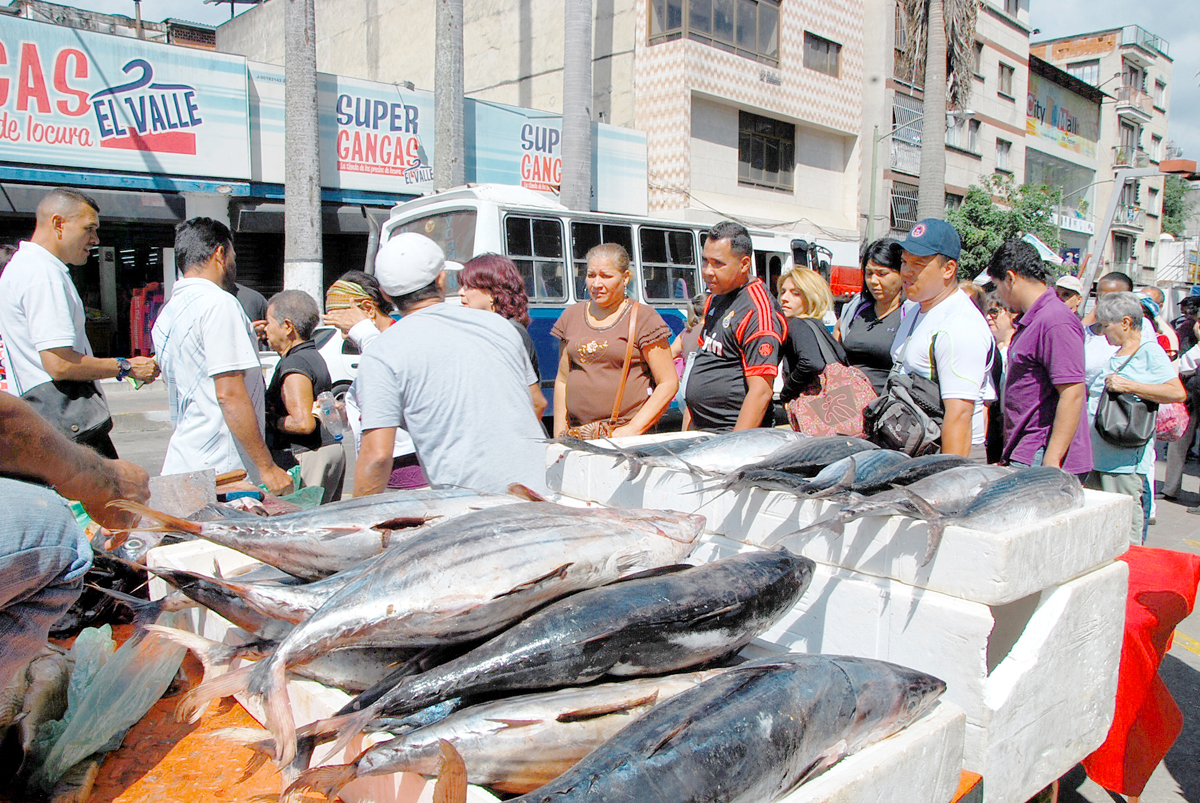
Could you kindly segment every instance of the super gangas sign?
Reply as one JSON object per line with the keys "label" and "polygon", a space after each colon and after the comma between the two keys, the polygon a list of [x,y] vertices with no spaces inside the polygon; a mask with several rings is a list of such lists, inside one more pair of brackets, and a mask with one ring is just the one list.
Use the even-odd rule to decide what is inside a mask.
{"label": "super gangas sign", "polygon": [[12,162],[230,178],[249,178],[246,81],[243,59],[57,27],[13,18],[0,19],[0,158]]}

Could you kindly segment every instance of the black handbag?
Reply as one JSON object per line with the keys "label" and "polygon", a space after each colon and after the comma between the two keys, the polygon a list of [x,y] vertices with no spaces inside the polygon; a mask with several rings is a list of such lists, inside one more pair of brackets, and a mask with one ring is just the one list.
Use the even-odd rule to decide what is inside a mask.
{"label": "black handbag", "polygon": [[94,382],[88,381],[48,381],[31,389],[20,396],[67,437],[74,441],[84,441],[111,431],[113,423],[109,409],[101,393]]}
{"label": "black handbag", "polygon": [[[906,374],[894,368],[887,381],[884,392],[864,409],[864,423],[868,440],[884,448],[903,452],[913,457],[940,451],[941,431],[944,415],[937,364],[935,357],[936,333],[931,340],[929,354],[932,378],[927,378],[918,373]],[[918,316],[914,316],[908,335],[909,338],[915,329]]]}
{"label": "black handbag", "polygon": [[[1136,448],[1146,445],[1155,435],[1158,404],[1144,400],[1132,393],[1114,393],[1106,388],[1102,391],[1094,418],[1094,429],[1105,442],[1120,448]],[[1117,369],[1118,374],[1140,350],[1140,347]]]}

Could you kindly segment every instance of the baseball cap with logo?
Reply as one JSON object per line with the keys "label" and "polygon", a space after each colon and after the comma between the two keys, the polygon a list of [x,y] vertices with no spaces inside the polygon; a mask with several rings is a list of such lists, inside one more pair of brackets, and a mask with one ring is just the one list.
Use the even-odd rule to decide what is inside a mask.
{"label": "baseball cap with logo", "polygon": [[391,238],[381,245],[375,259],[375,274],[382,290],[390,296],[401,296],[423,288],[434,282],[444,268],[445,258],[442,249],[431,239],[413,232],[405,232]]}
{"label": "baseball cap with logo", "polygon": [[940,254],[950,259],[959,260],[961,252],[961,238],[956,229],[949,223],[936,219],[925,219],[916,224],[902,244],[902,249],[916,256],[929,256]]}

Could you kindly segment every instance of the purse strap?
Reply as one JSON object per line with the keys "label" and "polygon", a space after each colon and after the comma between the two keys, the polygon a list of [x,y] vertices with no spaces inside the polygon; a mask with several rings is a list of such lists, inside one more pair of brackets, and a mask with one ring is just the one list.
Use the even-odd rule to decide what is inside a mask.
{"label": "purse strap", "polygon": [[1137,354],[1145,343],[1143,340],[1138,346],[1132,354],[1118,367],[1114,373],[1118,373],[1125,368],[1128,364]]}
{"label": "purse strap", "polygon": [[627,345],[621,377],[616,394],[610,419],[611,423],[615,424],[619,415],[624,392],[630,372],[634,342],[636,338],[636,330],[639,306],[637,300],[630,299],[631,306],[629,322],[629,329],[627,339]]}

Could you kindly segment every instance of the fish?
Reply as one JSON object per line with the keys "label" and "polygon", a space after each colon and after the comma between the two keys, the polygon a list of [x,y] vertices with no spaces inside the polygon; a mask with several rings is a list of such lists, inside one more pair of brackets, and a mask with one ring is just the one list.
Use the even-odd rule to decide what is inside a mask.
{"label": "fish", "polygon": [[459,710],[443,720],[368,748],[350,764],[322,766],[305,772],[286,790],[281,803],[301,803],[313,791],[331,799],[343,786],[357,778],[391,774],[403,771],[436,776],[441,758],[440,741],[450,742],[465,761],[469,783],[513,794],[527,793],[553,780],[628,725],[667,700],[729,670],[721,668],[513,696]]}
{"label": "fish", "polygon": [[564,435],[546,442],[565,446],[570,449],[617,458],[619,463],[627,463],[629,467],[628,481],[635,479],[644,466],[644,460],[655,458],[672,458],[685,451],[713,438],[713,435],[704,434],[691,437],[662,440],[635,446],[618,444],[610,440],[598,440],[588,441]]}
{"label": "fish", "polygon": [[674,803],[766,803],[777,799],[842,759],[910,725],[931,709],[945,688],[944,682],[929,675],[881,661],[820,655],[790,655],[754,660],[704,682],[655,707],[553,781],[536,790],[512,799],[510,803],[579,803],[670,800]]}
{"label": "fish", "polygon": [[303,579],[317,580],[351,567],[378,554],[399,540],[410,537],[414,529],[424,528],[431,520],[445,520],[476,510],[517,503],[519,497],[502,494],[483,494],[459,488],[400,491],[348,499],[311,509],[270,517],[237,518],[192,522],[125,500],[113,501],[112,506],[139,514],[160,523],[156,526],[133,528],[134,532],[163,530],[184,532],[233,549]]}
{"label": "fish", "polygon": [[[824,528],[840,536],[844,531],[844,524],[863,517],[896,514],[919,518],[922,514],[909,497],[909,492],[919,496],[940,512],[954,512],[968,505],[986,484],[1012,473],[1012,468],[971,464],[951,468],[924,478],[906,486],[881,492],[852,501],[829,517],[801,530],[800,535]],[[770,546],[785,536],[780,536],[767,541]]]}
{"label": "fish", "polygon": [[[819,498],[845,490],[853,490],[859,487],[859,483],[873,482],[875,477],[891,472],[898,465],[912,460],[907,455],[894,451],[881,449],[858,452],[828,465],[810,479],[785,471],[749,470],[742,471],[721,486],[728,488],[744,487],[748,484],[812,498]],[[790,482],[787,477],[794,478]]]}
{"label": "fish", "polygon": [[70,654],[51,644],[45,644],[29,663],[18,668],[0,693],[0,738],[10,729],[21,754],[21,765],[14,769],[14,774],[18,774],[26,761],[31,755],[38,729],[45,723],[61,719],[66,710],[68,701],[67,689],[74,662]]}
{"label": "fish", "polygon": [[956,512],[943,512],[918,495],[911,486],[903,489],[917,510],[917,515],[927,521],[929,526],[929,546],[923,565],[929,562],[941,540],[944,529],[948,524],[991,533],[1000,533],[1044,520],[1057,514],[1082,507],[1084,503],[1083,489],[1077,477],[1056,467],[1039,466],[1021,468],[984,486],[969,504]]}
{"label": "fish", "polygon": [[811,581],[815,563],[783,549],[749,551],[709,563],[658,576],[634,579],[582,592],[553,603],[457,659],[389,686],[387,680],[351,701],[331,719],[306,730],[306,734],[341,729],[333,754],[379,715],[402,715],[451,697],[549,688],[590,682],[604,676],[631,677],[685,670],[737,651],[793,607]]}
{"label": "fish", "polygon": [[645,453],[639,454],[636,450],[614,444],[609,447],[600,446],[591,441],[565,445],[587,451],[621,458],[630,465],[628,479],[633,479],[645,467],[659,467],[684,471],[700,476],[717,476],[729,473],[746,464],[763,458],[785,445],[809,437],[789,430],[756,428],[702,438],[682,439],[678,449],[673,448],[674,441],[668,441],[657,450],[651,452],[649,445],[641,448]]}
{"label": "fish", "polygon": [[878,450],[878,446],[863,439],[840,436],[825,436],[797,440],[778,449],[759,461],[737,467],[731,480],[744,472],[763,470],[783,471],[811,478],[831,464],[860,452]]}
{"label": "fish", "polygon": [[870,479],[859,479],[852,490],[856,494],[868,495],[888,490],[896,486],[905,486],[932,475],[955,467],[977,465],[969,459],[958,455],[942,454],[920,456],[894,465],[890,471],[883,472]]}
{"label": "fish", "polygon": [[691,553],[706,521],[702,516],[655,510],[576,509],[543,502],[528,502],[473,512],[434,526],[371,560],[358,577],[328,599],[323,606],[289,632],[272,654],[255,664],[201,684],[184,698],[185,710],[202,711],[209,700],[245,691],[262,700],[280,753],[276,758],[286,765],[295,755],[294,727],[285,682],[285,669],[328,651],[348,647],[420,647],[460,643],[488,636],[557,597],[677,562]]}

